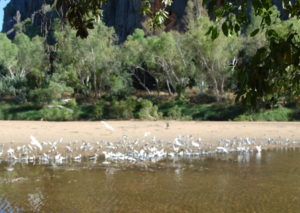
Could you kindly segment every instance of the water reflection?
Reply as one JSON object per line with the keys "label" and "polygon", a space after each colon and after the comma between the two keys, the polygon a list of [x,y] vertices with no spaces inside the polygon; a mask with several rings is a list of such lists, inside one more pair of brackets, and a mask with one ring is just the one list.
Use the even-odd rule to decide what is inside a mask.
{"label": "water reflection", "polygon": [[262,153],[260,152],[258,153],[256,153],[256,163],[258,164],[262,163],[261,162]]}
{"label": "water reflection", "polygon": [[255,212],[278,213],[287,212],[296,213],[300,212],[300,151],[279,151],[264,151],[260,153],[245,153],[221,154],[210,156],[194,158],[182,158],[167,160],[154,164],[139,166],[110,164],[106,166],[99,162],[84,162],[80,164],[66,165],[38,165],[17,163],[13,165],[14,170],[8,172],[6,168],[13,166],[6,162],[0,165],[0,212],[181,212],[240,212],[251,213]]}
{"label": "water reflection", "polygon": [[0,212],[3,213],[14,213],[21,212],[18,207],[14,206],[6,199],[0,197]]}
{"label": "water reflection", "polygon": [[36,192],[38,193],[28,194],[28,201],[31,207],[31,210],[34,212],[40,212],[42,208],[43,204],[43,200],[44,198],[41,192]]}
{"label": "water reflection", "polygon": [[249,165],[250,161],[250,157],[252,153],[247,152],[245,153],[238,153],[237,160],[239,164],[240,165],[242,166],[246,164],[247,165]]}

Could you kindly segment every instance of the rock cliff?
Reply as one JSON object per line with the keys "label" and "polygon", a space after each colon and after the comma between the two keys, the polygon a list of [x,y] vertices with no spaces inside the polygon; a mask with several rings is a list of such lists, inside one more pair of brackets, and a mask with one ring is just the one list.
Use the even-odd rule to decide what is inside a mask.
{"label": "rock cliff", "polygon": [[[140,0],[111,0],[103,7],[104,13],[104,22],[109,26],[113,26],[120,39],[120,41],[124,41],[128,35],[134,31],[134,29],[142,27],[143,18],[140,12]],[[18,10],[21,16],[21,20],[28,18],[32,18],[32,15],[35,14],[34,24],[40,24],[40,16],[37,12],[41,8],[43,3],[48,3],[52,0],[11,0],[7,6],[4,11],[4,17],[3,32],[7,32],[12,29],[12,28],[16,22],[15,17]],[[169,9],[171,11],[176,15],[176,24],[180,22],[177,21],[180,20],[184,14],[185,9],[187,0],[175,0],[173,4]]]}
{"label": "rock cliff", "polygon": [[[104,22],[109,26],[113,26],[115,29],[119,37],[121,42],[125,40],[127,36],[133,32],[137,28],[141,28],[142,24],[143,18],[140,12],[140,0],[110,0],[104,7]],[[44,3],[50,3],[52,0],[11,0],[5,9],[4,13],[3,32],[7,32],[13,27],[16,22],[15,17],[18,10],[21,16],[21,20],[28,18],[32,18],[33,14],[35,14],[34,23],[38,25],[41,24],[41,15],[37,13],[41,8]],[[186,6],[188,0],[174,0],[174,3],[168,9],[171,15],[169,22],[167,22],[166,30],[181,28],[180,24],[185,11]],[[282,0],[272,0],[273,4],[276,5],[281,12],[282,18],[286,18],[281,4]],[[154,5],[158,5],[157,0],[154,0]],[[252,0],[248,0],[250,5]]]}
{"label": "rock cliff", "polygon": [[[21,16],[21,20],[23,20],[27,18],[31,18],[37,11],[39,11],[44,3],[49,3],[52,1],[50,0],[11,0],[8,4],[4,10],[4,16],[2,32],[7,32],[13,27],[16,22],[15,16],[16,16],[17,12],[18,10]],[[39,18],[36,18],[35,22],[37,25],[40,21]]]}

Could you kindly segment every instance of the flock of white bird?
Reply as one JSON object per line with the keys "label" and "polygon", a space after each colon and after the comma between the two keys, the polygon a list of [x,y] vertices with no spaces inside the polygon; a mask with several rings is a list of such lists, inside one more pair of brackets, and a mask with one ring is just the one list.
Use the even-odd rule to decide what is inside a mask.
{"label": "flock of white bird", "polygon": [[248,153],[252,152],[261,153],[265,146],[270,146],[283,147],[287,148],[300,146],[299,142],[292,141],[287,139],[283,141],[277,141],[270,138],[263,142],[257,142],[253,139],[245,138],[221,139],[216,147],[210,143],[204,141],[200,138],[195,138],[191,136],[178,136],[173,140],[168,142],[160,140],[155,137],[150,137],[150,133],[146,132],[143,139],[137,140],[129,140],[128,136],[123,136],[120,140],[114,143],[102,141],[92,144],[84,141],[78,142],[63,143],[63,139],[58,140],[51,142],[40,142],[34,137],[30,135],[30,143],[20,146],[15,147],[13,143],[9,144],[0,144],[0,160],[12,162],[51,164],[49,163],[62,164],[70,162],[79,162],[86,160],[102,163],[104,165],[108,165],[112,163],[127,162],[131,163],[146,162],[154,163],[164,159],[170,159],[180,157],[193,157],[206,155],[238,152],[239,153]]}

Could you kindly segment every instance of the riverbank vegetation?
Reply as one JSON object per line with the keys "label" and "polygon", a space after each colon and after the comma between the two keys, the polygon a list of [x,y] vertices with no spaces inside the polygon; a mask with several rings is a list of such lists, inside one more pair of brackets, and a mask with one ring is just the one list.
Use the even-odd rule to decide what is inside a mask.
{"label": "riverbank vegetation", "polygon": [[[163,119],[196,120],[278,120],[282,121],[299,120],[299,87],[287,88],[278,86],[278,92],[272,95],[268,93],[257,101],[255,107],[246,105],[243,98],[238,96],[245,87],[240,86],[248,79],[246,74],[252,71],[246,65],[248,60],[253,60],[253,57],[261,47],[268,46],[269,41],[265,31],[261,31],[255,36],[250,35],[253,31],[262,21],[252,13],[252,24],[245,28],[241,35],[226,36],[221,34],[213,41],[208,33],[212,26],[222,28],[224,21],[212,22],[207,15],[195,15],[192,4],[188,6],[184,20],[186,28],[182,31],[157,32],[149,28],[135,30],[124,43],[120,44],[113,29],[106,26],[99,20],[89,34],[86,40],[76,37],[76,31],[67,25],[62,25],[59,21],[54,21],[48,30],[41,31],[28,20],[15,25],[16,36],[11,40],[7,38],[5,34],[0,34],[0,119],[35,120],[90,120],[113,119],[132,119],[155,120]],[[267,29],[275,29],[280,36],[284,36],[291,26],[296,29],[300,29],[298,19],[280,20],[278,12],[274,6],[271,22]],[[289,78],[283,78],[281,84],[289,83]],[[241,77],[240,71],[247,68],[247,73]],[[253,69],[259,69],[256,65]]]}

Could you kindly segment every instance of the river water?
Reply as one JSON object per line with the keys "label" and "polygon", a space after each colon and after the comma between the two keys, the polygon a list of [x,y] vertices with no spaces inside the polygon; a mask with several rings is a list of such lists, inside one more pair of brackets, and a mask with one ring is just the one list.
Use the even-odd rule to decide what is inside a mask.
{"label": "river water", "polygon": [[65,165],[39,165],[3,162],[0,166],[0,212],[81,212],[85,213],[96,212],[173,212],[235,213],[239,212],[244,213],[300,213],[300,150],[291,151],[273,150],[260,153],[220,154],[192,159],[181,159],[165,160],[158,163],[146,165],[123,165],[119,164],[103,165],[99,162],[95,163],[90,162],[76,163]]}

